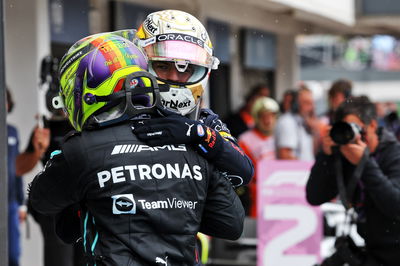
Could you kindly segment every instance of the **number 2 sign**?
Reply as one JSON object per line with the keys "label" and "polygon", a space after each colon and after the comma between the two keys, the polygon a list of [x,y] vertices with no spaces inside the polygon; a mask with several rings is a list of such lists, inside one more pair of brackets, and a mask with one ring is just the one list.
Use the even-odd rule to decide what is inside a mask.
{"label": "number 2 sign", "polygon": [[306,201],[305,196],[305,187],[309,174],[311,163],[307,162],[293,161],[261,161],[258,165],[257,179],[258,185],[258,219],[257,224],[258,240],[257,255],[258,259],[257,266],[311,266],[320,261],[320,244],[322,240],[322,227],[321,223],[322,219],[319,208],[310,206]]}

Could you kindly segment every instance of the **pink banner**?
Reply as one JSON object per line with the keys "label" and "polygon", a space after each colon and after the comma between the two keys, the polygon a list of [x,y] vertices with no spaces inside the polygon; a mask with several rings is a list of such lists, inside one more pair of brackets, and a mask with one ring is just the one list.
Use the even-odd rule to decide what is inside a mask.
{"label": "pink banner", "polygon": [[320,261],[320,244],[322,240],[322,215],[318,207],[312,207],[306,202],[305,195],[305,187],[309,174],[312,163],[308,162],[294,161],[275,161],[265,160],[258,163],[257,181],[258,185],[257,199],[258,213],[257,230],[258,234],[257,261],[257,266],[311,266]]}

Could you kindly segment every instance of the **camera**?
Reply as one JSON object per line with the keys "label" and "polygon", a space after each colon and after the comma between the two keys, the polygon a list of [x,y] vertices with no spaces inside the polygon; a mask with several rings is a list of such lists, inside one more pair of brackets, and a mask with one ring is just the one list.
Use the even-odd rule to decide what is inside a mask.
{"label": "camera", "polygon": [[363,132],[362,128],[358,125],[354,123],[349,123],[340,121],[333,124],[329,134],[332,139],[336,144],[343,145],[350,143],[354,141],[357,135],[361,135],[364,133]]}

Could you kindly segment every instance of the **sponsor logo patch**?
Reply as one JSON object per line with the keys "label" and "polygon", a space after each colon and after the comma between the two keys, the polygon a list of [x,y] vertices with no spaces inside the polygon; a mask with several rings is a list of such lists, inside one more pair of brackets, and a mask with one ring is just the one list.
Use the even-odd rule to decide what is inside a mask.
{"label": "sponsor logo patch", "polygon": [[130,84],[129,84],[131,89],[136,87],[139,83],[140,82],[136,79],[132,79],[130,82]]}
{"label": "sponsor logo patch", "polygon": [[153,165],[142,164],[134,165],[127,165],[114,167],[108,170],[104,170],[97,173],[99,187],[102,188],[111,183],[114,184],[128,182],[144,182],[150,180],[172,180],[189,179],[199,181],[203,181],[203,177],[200,165],[178,164],[180,163],[168,164],[157,163]]}
{"label": "sponsor logo patch", "polygon": [[185,200],[181,200],[176,198],[166,198],[166,200],[149,201],[144,199],[138,199],[139,205],[143,210],[170,209],[196,209],[198,202],[198,201]]}
{"label": "sponsor logo patch", "polygon": [[204,41],[200,39],[193,36],[184,34],[176,33],[169,33],[165,34],[161,34],[156,36],[156,38],[157,42],[170,41],[182,41],[187,42],[198,45],[198,46],[202,47],[206,46],[204,45]]}
{"label": "sponsor logo patch", "polygon": [[117,215],[124,214],[137,214],[137,208],[144,210],[181,209],[191,209],[195,210],[199,201],[188,200],[184,200],[176,198],[169,198],[169,197],[164,200],[155,200],[137,199],[136,202],[132,194],[121,194],[117,195],[112,195],[113,203],[112,212]]}
{"label": "sponsor logo patch", "polygon": [[166,256],[165,259],[159,258],[161,257],[156,257],[155,261],[157,264],[161,264],[167,266],[168,266],[168,264],[167,260],[168,256]]}
{"label": "sponsor logo patch", "polygon": [[190,100],[183,102],[179,102],[178,100],[174,101],[173,100],[169,101],[166,101],[162,99],[162,104],[166,107],[168,107],[176,109],[181,108],[190,107],[191,102]]}
{"label": "sponsor logo patch", "polygon": [[143,24],[147,31],[152,33],[153,35],[157,30],[158,28],[157,27],[153,22],[152,18],[150,17],[146,19]]}
{"label": "sponsor logo patch", "polygon": [[202,137],[206,134],[205,133],[203,126],[199,125],[197,125],[197,130],[198,136]]}
{"label": "sponsor logo patch", "polygon": [[[152,147],[147,145],[137,144],[123,144],[121,145],[115,145],[112,150],[111,155],[121,154],[132,153],[136,153],[146,151],[150,151],[155,152],[163,150],[174,151],[182,151],[186,152],[187,151],[186,146],[182,144],[178,145],[170,145],[156,146]],[[151,133],[157,135],[158,135],[158,132],[154,132],[156,133]]]}
{"label": "sponsor logo patch", "polygon": [[156,41],[156,40],[155,36],[152,37],[144,40],[140,40],[139,43],[142,47],[146,47],[147,46],[155,43]]}
{"label": "sponsor logo patch", "polygon": [[195,125],[193,124],[189,124],[185,122],[185,123],[188,127],[188,131],[187,129],[186,136],[190,137],[188,136],[192,135],[190,134],[191,132],[191,128]]}
{"label": "sponsor logo patch", "polygon": [[112,207],[113,214],[135,214],[136,212],[136,203],[132,194],[119,194],[121,195],[116,195],[112,196],[113,202],[113,209]]}

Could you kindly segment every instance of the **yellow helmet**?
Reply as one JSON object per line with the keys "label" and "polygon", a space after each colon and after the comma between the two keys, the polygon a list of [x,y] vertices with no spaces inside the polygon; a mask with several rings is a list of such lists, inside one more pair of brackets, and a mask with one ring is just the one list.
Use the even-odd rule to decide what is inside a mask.
{"label": "yellow helmet", "polygon": [[[74,128],[79,131],[88,127],[103,126],[128,119],[137,114],[142,109],[153,108],[160,100],[154,94],[143,89],[154,84],[158,89],[158,84],[154,77],[147,73],[147,60],[141,48],[128,40],[129,36],[122,35],[118,33],[102,33],[86,37],[75,43],[64,56],[59,66],[60,88],[60,97],[58,97],[59,107],[64,107],[70,121]],[[138,91],[146,91],[139,95]]]}

